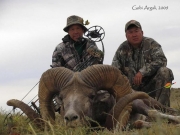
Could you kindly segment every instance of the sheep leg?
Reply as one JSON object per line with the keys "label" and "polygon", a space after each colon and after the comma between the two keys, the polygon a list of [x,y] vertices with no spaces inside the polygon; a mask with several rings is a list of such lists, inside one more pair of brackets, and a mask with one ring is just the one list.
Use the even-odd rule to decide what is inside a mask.
{"label": "sheep leg", "polygon": [[145,128],[149,128],[152,127],[152,123],[151,122],[147,122],[142,120],[137,120],[133,123],[133,127],[137,129]]}
{"label": "sheep leg", "polygon": [[130,122],[129,120],[131,126],[130,127],[132,126],[132,128],[140,129],[143,128],[150,128],[152,124],[151,123],[146,121],[147,117],[144,115],[137,113],[133,113],[135,114],[131,114],[130,118]]}
{"label": "sheep leg", "polygon": [[143,102],[148,106],[155,109],[160,110],[164,112],[169,112],[167,113],[174,115],[172,114],[177,114],[178,111],[176,109],[168,107],[163,105],[155,99],[151,97],[147,98],[149,99],[142,99]]}
{"label": "sheep leg", "polygon": [[133,100],[132,108],[132,112],[142,114],[148,116],[148,111],[151,110],[153,110],[142,101],[144,100],[138,99],[135,100]]}
{"label": "sheep leg", "polygon": [[143,102],[143,100],[139,99],[137,99],[133,101],[133,107],[132,105],[133,112],[139,113],[150,117],[151,118],[155,118],[155,119],[159,118],[162,119],[166,119],[170,121],[177,122],[175,123],[180,123],[180,116],[175,116],[162,113],[154,109],[153,109]]}
{"label": "sheep leg", "polygon": [[159,112],[156,110],[150,110],[149,109],[148,114],[149,117],[157,119],[158,118],[163,119],[167,119],[167,120],[175,122],[179,124],[180,122],[180,116],[175,116],[166,114]]}

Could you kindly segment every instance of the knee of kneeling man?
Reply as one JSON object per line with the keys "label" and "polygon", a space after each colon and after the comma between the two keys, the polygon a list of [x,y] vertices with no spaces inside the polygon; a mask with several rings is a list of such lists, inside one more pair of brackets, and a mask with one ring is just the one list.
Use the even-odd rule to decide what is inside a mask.
{"label": "knee of kneeling man", "polygon": [[169,69],[166,67],[160,67],[158,70],[158,72],[163,73],[169,72]]}
{"label": "knee of kneeling man", "polygon": [[166,67],[160,67],[157,73],[165,77],[169,77],[169,73],[170,75],[169,70],[167,67]]}

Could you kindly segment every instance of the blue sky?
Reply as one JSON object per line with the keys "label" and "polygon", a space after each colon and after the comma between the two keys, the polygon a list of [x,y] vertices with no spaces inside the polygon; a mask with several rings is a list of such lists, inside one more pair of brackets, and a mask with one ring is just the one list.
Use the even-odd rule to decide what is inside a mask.
{"label": "blue sky", "polygon": [[[149,1],[141,0],[131,0],[127,1],[123,0],[99,0],[95,1],[83,0],[75,0],[77,1],[69,0],[0,0],[0,48],[1,46],[0,55],[0,69],[1,73],[0,78],[0,88],[1,92],[0,107],[7,109],[12,109],[6,105],[6,101],[13,98],[21,100],[39,80],[43,72],[50,68],[52,54],[56,45],[60,43],[62,38],[66,34],[63,30],[66,24],[67,17],[71,15],[77,15],[82,17],[91,23],[86,28],[96,25],[102,26],[105,31],[105,37],[103,41],[105,49],[105,53],[104,64],[111,64],[115,52],[119,45],[126,39],[124,29],[126,22],[133,19],[138,20],[141,24],[145,36],[153,38],[162,45],[163,50],[168,60],[168,64],[167,66],[173,70],[176,84],[172,86],[175,88],[180,88],[180,73],[179,71],[180,61],[178,57],[180,52],[179,40],[180,34],[180,19],[179,15],[180,11],[180,1],[178,0],[171,1],[167,0],[160,0],[156,1],[154,0]],[[38,90],[38,86],[36,86],[28,96],[23,101],[27,102],[37,94]],[[157,9],[150,10],[143,9],[146,7],[153,7]],[[101,44],[97,44],[101,50]],[[160,10],[159,7],[164,7],[165,8]]]}

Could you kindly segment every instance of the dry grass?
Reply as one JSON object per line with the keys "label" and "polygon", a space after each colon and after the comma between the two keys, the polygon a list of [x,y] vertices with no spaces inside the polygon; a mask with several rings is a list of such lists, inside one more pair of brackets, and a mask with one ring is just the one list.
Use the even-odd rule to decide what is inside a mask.
{"label": "dry grass", "polygon": [[[120,135],[118,134],[125,135],[179,135],[180,133],[180,128],[177,126],[170,124],[167,123],[167,121],[160,121],[154,122],[153,127],[149,129],[139,129],[141,130],[134,129],[126,131],[119,131],[113,130],[115,131],[109,131],[105,129],[101,130],[93,130],[89,127],[78,127],[74,129],[66,128],[61,122],[60,125],[58,120],[57,123],[59,124],[55,125],[51,125],[51,124],[47,122],[48,128],[48,130],[42,131],[41,131],[37,128],[30,122],[27,120],[25,116],[20,116],[20,117],[16,115],[17,116],[13,116],[13,123],[17,126],[12,129],[15,134],[14,135],[61,135],[108,135]],[[5,124],[10,123],[11,123],[10,119],[8,122],[4,120],[7,114],[2,108],[0,111],[0,135],[6,135],[10,134],[8,132],[9,130],[7,125]],[[173,89],[172,87],[171,92],[171,107],[175,108],[179,110],[180,110],[180,89]]]}
{"label": "dry grass", "polygon": [[171,99],[170,97],[171,101],[171,107],[174,108],[179,109],[180,111],[180,88],[175,88],[171,89]]}

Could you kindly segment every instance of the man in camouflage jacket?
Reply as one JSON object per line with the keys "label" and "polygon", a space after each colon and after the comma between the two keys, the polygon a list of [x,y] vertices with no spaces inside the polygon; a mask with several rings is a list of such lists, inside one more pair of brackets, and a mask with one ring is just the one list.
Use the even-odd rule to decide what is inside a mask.
{"label": "man in camouflage jacket", "polygon": [[67,25],[63,30],[68,33],[62,40],[63,42],[57,45],[53,53],[52,59],[52,63],[51,67],[65,67],[74,71],[80,71],[91,65],[96,64],[102,64],[103,62],[103,52],[98,49],[94,41],[88,39],[83,37],[83,35],[87,30],[87,29],[84,25],[83,20],[81,17],[73,15],[67,18]]}
{"label": "man in camouflage jacket", "polygon": [[[57,45],[53,53],[52,58],[52,63],[51,67],[53,68],[58,67],[65,67],[76,72],[76,71],[80,71],[88,67],[89,66],[96,64],[102,64],[104,55],[102,51],[100,50],[99,50],[94,41],[91,40],[83,37],[83,35],[87,30],[87,29],[84,25],[88,25],[88,21],[86,21],[86,24],[84,24],[83,18],[73,15],[67,18],[67,24],[65,28],[63,30],[68,33],[62,40],[63,42]],[[54,99],[55,99],[56,103],[55,107],[55,111],[60,112],[60,110],[62,103],[62,102],[57,94]]]}
{"label": "man in camouflage jacket", "polygon": [[125,27],[126,36],[127,40],[120,45],[116,52],[112,62],[112,66],[114,66],[118,68],[122,71],[123,74],[127,76],[131,85],[134,90],[147,92],[149,95],[156,99],[160,102],[165,105],[170,106],[170,88],[167,88],[163,87],[166,83],[170,82],[171,83],[174,78],[173,75],[172,71],[168,68],[166,67],[167,63],[167,60],[164,54],[160,44],[155,41],[154,39],[146,37],[143,36],[143,33],[142,28],[139,22],[135,20],[128,21]]}

